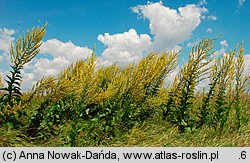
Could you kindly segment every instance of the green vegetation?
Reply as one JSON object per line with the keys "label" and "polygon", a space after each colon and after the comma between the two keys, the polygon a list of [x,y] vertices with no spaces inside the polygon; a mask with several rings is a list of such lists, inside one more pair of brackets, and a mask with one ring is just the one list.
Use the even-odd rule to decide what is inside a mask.
{"label": "green vegetation", "polygon": [[[164,79],[176,68],[179,54],[175,52],[151,53],[137,63],[122,67],[115,65],[97,68],[95,52],[85,60],[79,60],[63,70],[56,76],[47,76],[38,81],[29,92],[22,93],[20,84],[22,79],[21,70],[24,64],[28,63],[38,53],[46,30],[46,24],[43,28],[37,27],[23,35],[17,41],[15,46],[11,46],[10,54],[12,61],[10,76],[7,75],[7,87],[0,89],[0,146],[250,146],[250,96],[249,92],[250,76],[244,75],[244,64],[243,47],[236,48],[218,58],[213,56],[213,45],[214,39],[205,38],[192,48],[186,64],[181,68],[174,81],[168,88],[164,87]],[[197,85],[204,80],[208,81],[207,89],[197,91]],[[0,81],[0,87],[4,86]]]}
{"label": "green vegetation", "polygon": [[3,87],[4,85],[2,81],[2,77],[0,73],[0,87]]}

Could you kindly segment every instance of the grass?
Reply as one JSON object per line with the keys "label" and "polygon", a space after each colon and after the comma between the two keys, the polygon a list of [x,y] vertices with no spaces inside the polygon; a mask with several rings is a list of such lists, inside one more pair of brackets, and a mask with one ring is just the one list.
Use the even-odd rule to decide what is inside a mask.
{"label": "grass", "polygon": [[[207,127],[187,133],[180,133],[177,126],[173,128],[172,124],[165,121],[156,116],[152,118],[147,120],[141,124],[136,125],[132,129],[113,138],[108,138],[104,140],[99,144],[95,144],[89,140],[86,144],[85,136],[81,137],[80,135],[84,135],[84,132],[80,133],[78,138],[79,140],[77,146],[81,146],[85,144],[85,146],[127,147],[228,147],[250,147],[250,125],[249,123],[243,126],[240,131],[226,132],[220,135],[215,131],[211,128]],[[34,139],[34,140],[28,138],[24,136],[20,130],[11,130],[7,128],[0,127],[0,146],[30,146],[57,147],[69,146],[67,138],[68,137],[67,132],[62,132],[56,136],[51,136],[49,139],[45,140]]]}

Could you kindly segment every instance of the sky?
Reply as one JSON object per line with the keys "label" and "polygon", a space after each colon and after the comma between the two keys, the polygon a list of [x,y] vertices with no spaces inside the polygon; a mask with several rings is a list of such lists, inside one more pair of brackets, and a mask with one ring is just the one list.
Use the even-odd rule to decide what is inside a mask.
{"label": "sky", "polygon": [[[47,32],[44,38],[39,54],[29,63],[24,67],[22,89],[29,90],[36,81],[47,75],[55,75],[62,70],[78,59],[84,59],[92,53],[92,49],[96,47],[95,51],[98,58],[98,66],[105,66],[115,63],[122,66],[126,65],[130,63],[135,63],[141,58],[151,51],[157,52],[182,49],[180,55],[178,70],[187,60],[188,53],[191,47],[204,37],[214,38],[220,36],[215,42],[215,54],[219,55],[228,51],[244,41],[246,71],[250,74],[250,0],[153,0],[149,1],[145,0],[74,0],[45,0],[41,1],[25,0],[0,0],[0,75],[5,76],[9,71],[11,62],[9,56],[9,51],[11,42],[15,42],[19,36],[26,30],[38,25],[42,26],[48,21]],[[177,72],[177,70],[166,79],[170,81]]]}

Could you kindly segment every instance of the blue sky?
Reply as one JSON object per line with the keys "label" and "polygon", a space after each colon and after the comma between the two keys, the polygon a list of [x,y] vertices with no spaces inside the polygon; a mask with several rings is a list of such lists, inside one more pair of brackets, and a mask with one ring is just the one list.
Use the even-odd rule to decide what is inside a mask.
{"label": "blue sky", "polygon": [[85,58],[91,53],[91,49],[96,45],[96,52],[99,58],[100,65],[108,65],[114,62],[121,65],[124,65],[138,60],[149,51],[159,51],[182,48],[180,62],[180,66],[186,60],[188,51],[192,45],[201,39],[206,36],[212,38],[221,34],[221,36],[216,42],[216,53],[224,53],[230,49],[235,47],[236,43],[240,43],[244,40],[246,67],[250,70],[249,66],[250,58],[250,4],[249,0],[164,0],[160,1],[152,0],[149,2],[146,0],[85,0],[78,1],[68,0],[45,0],[41,1],[25,0],[0,0],[0,73],[3,75],[7,73],[9,69],[8,51],[10,42],[15,41],[19,35],[28,28],[43,24],[48,20],[47,32],[42,45],[40,54],[29,64],[25,68],[24,73],[24,89],[28,89],[33,84],[40,78],[45,75],[56,75],[59,71],[73,62],[80,58]]}

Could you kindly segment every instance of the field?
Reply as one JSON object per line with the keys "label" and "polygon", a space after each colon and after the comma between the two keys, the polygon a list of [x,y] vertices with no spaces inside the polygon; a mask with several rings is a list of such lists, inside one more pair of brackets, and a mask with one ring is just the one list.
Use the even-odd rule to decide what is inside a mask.
{"label": "field", "polygon": [[[31,61],[38,54],[42,39],[46,32],[46,25],[34,28],[19,38],[16,43],[11,46],[10,55],[12,63],[10,74],[6,76],[6,88],[3,84],[1,77],[0,82],[1,89],[0,100],[0,146],[125,146],[250,146],[250,76],[244,71],[244,50],[242,45],[229,52],[218,57],[213,55],[214,39],[205,38],[192,48],[189,54],[188,61],[183,65],[173,81],[168,87],[164,86],[165,78],[175,70],[179,57],[179,52],[174,51],[158,53],[151,52],[137,63],[131,64],[124,67],[114,65],[98,68],[97,59],[94,52],[86,60],[79,60],[63,70],[56,76],[46,76],[37,82],[29,92],[21,92],[22,70],[24,65]],[[198,89],[197,85],[202,82],[206,82],[207,86],[202,90]]]}

